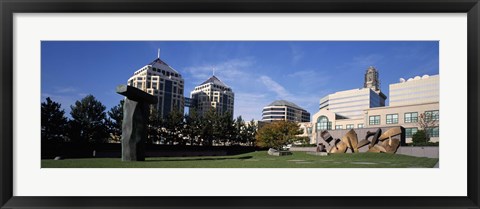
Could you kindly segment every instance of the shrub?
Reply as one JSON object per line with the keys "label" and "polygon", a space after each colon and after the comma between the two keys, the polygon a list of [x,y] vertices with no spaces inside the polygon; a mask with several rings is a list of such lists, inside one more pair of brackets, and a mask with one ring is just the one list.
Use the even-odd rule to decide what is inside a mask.
{"label": "shrub", "polygon": [[412,137],[412,141],[411,145],[416,146],[438,146],[438,142],[434,143],[435,142],[430,142],[427,135],[426,134],[424,130],[418,130]]}

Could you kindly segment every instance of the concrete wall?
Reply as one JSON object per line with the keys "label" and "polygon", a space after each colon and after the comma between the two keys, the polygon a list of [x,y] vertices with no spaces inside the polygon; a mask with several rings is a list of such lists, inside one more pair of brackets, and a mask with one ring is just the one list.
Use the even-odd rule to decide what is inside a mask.
{"label": "concrete wall", "polygon": [[439,148],[438,146],[432,147],[416,147],[402,146],[397,150],[397,154],[401,154],[406,155],[418,157],[438,158],[439,158]]}
{"label": "concrete wall", "polygon": [[288,150],[293,151],[297,151],[310,152],[314,152],[316,151],[316,147],[292,147]]}

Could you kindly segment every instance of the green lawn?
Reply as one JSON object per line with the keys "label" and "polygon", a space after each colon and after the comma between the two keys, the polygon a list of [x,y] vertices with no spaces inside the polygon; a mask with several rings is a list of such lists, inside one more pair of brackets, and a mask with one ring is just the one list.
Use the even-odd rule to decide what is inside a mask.
{"label": "green lawn", "polygon": [[438,161],[438,159],[424,158],[394,154],[378,153],[332,154],[328,156],[319,156],[309,155],[304,152],[293,152],[293,155],[279,157],[268,155],[266,151],[255,152],[232,156],[194,157],[168,157],[148,158],[143,162],[123,162],[118,158],[97,158],[75,159],[68,159],[56,161],[52,160],[42,160],[42,168],[413,168],[432,168]]}

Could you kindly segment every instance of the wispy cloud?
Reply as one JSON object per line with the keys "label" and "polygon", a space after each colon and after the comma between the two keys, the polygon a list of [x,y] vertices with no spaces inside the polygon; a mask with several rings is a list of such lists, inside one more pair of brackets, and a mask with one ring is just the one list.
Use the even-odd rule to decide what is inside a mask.
{"label": "wispy cloud", "polygon": [[247,58],[243,59],[233,59],[226,61],[218,63],[213,63],[205,64],[198,66],[193,66],[184,68],[196,81],[196,82],[200,82],[210,77],[213,73],[213,69],[215,69],[215,75],[219,77],[224,81],[234,81],[243,78],[247,77],[246,68],[250,67],[255,64],[253,58]]}
{"label": "wispy cloud", "polygon": [[271,102],[270,98],[266,94],[246,92],[237,92],[239,93],[235,93],[235,105],[234,112],[235,110],[235,115],[241,115],[242,117],[245,121],[249,121],[253,119],[257,119],[257,120],[261,119],[262,109],[262,107],[266,105]]}
{"label": "wispy cloud", "polygon": [[304,55],[304,51],[302,51],[299,47],[294,45],[290,45],[291,52],[292,56],[292,63],[295,64],[300,61],[303,57]]}
{"label": "wispy cloud", "polygon": [[356,56],[352,58],[352,60],[343,64],[338,66],[337,68],[341,69],[352,70],[365,69],[369,66],[375,66],[379,65],[382,61],[384,57],[383,55],[377,54],[368,54],[366,55]]}
{"label": "wispy cloud", "polygon": [[282,98],[286,98],[290,96],[290,95],[286,89],[281,85],[269,77],[267,76],[260,76],[259,80],[264,84],[267,89],[277,94],[277,97]]}
{"label": "wispy cloud", "polygon": [[367,55],[359,56],[353,58],[353,60],[351,64],[354,66],[359,66],[366,67],[371,65],[375,65],[377,64],[382,60],[383,56],[378,54],[371,54]]}
{"label": "wispy cloud", "polygon": [[81,92],[77,88],[73,87],[54,87],[52,91],[48,92],[44,91],[41,95],[41,102],[45,102],[46,98],[49,97],[55,102],[62,104],[61,109],[65,110],[67,117],[69,114],[70,110],[70,106],[72,105],[78,100],[88,95],[87,93]]}
{"label": "wispy cloud", "polygon": [[439,64],[438,60],[433,59],[423,63],[415,68],[409,70],[409,71],[405,74],[413,77],[414,76],[426,74],[431,75],[438,74],[439,70]]}
{"label": "wispy cloud", "polygon": [[[320,97],[331,91],[327,88],[323,88],[322,90],[316,90],[314,94],[310,91],[298,91],[294,94],[290,92],[282,85],[271,78],[267,76],[261,76],[259,79],[269,91],[276,93],[275,99],[284,99],[294,103],[307,110],[311,111],[315,111],[317,110]],[[298,76],[311,73],[311,72],[306,71],[304,72],[298,72]],[[262,104],[264,105],[260,107],[262,107],[266,104]],[[297,75],[292,75],[295,76]]]}
{"label": "wispy cloud", "polygon": [[298,85],[304,88],[318,88],[323,87],[329,84],[331,79],[333,78],[331,74],[327,74],[326,71],[314,70],[305,70],[301,71],[297,71],[288,75],[287,76],[292,79],[299,80]]}
{"label": "wispy cloud", "polygon": [[72,87],[55,87],[55,92],[58,93],[73,93],[79,91],[76,88]]}
{"label": "wispy cloud", "polygon": [[45,102],[46,98],[49,97],[50,97],[52,101],[56,102],[61,104],[61,109],[63,109],[64,110],[66,114],[64,115],[68,116],[70,111],[70,106],[73,105],[78,98],[77,99],[76,95],[63,95],[47,93],[42,93],[41,96],[42,103]]}

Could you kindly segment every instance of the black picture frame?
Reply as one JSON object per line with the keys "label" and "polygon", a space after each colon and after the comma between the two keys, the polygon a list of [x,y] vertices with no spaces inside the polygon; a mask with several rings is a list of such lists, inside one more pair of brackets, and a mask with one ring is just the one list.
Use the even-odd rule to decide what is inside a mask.
{"label": "black picture frame", "polygon": [[[1,138],[0,149],[0,202],[1,208],[139,208],[375,208],[479,208],[479,131],[478,120],[479,116],[478,107],[479,95],[479,48],[479,30],[480,9],[479,0],[411,0],[407,1],[395,0],[260,0],[253,1],[243,0],[232,0],[228,1],[216,0],[92,0],[88,1],[72,0],[0,0],[1,18],[1,49],[0,62],[1,66],[0,97]],[[13,196],[13,161],[12,157],[13,131],[13,76],[13,13],[85,13],[155,13],[159,12],[168,13],[196,13],[200,12],[225,13],[255,13],[259,12],[274,13],[286,12],[303,13],[467,13],[468,39],[468,178],[467,196],[463,197],[350,197],[191,197],[29,197]]]}

